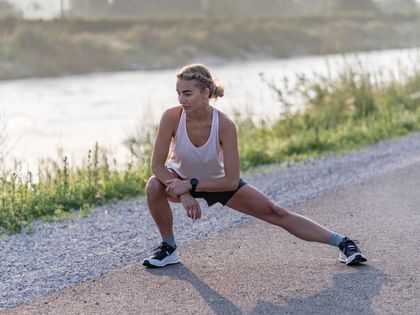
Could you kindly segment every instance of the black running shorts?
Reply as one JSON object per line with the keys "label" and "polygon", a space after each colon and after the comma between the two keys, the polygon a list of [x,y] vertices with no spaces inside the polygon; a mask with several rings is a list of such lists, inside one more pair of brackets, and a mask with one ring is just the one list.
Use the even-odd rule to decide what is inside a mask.
{"label": "black running shorts", "polygon": [[[226,205],[226,204],[239,189],[243,186],[247,184],[241,177],[238,186],[235,190],[230,191],[210,192],[201,191],[197,191],[193,193],[191,191],[191,195],[195,198],[201,198],[205,199],[208,205],[208,206],[212,206],[214,204],[218,202],[222,204],[222,205]],[[176,172],[176,171],[171,168],[167,169],[172,172],[176,175],[181,179],[182,179]]]}
{"label": "black running shorts", "polygon": [[216,203],[218,202],[222,204],[222,205],[226,205],[226,204],[239,189],[243,186],[247,184],[243,179],[240,179],[238,186],[235,190],[231,191],[209,192],[201,191],[191,192],[191,195],[195,198],[204,198],[209,206],[211,206]]}

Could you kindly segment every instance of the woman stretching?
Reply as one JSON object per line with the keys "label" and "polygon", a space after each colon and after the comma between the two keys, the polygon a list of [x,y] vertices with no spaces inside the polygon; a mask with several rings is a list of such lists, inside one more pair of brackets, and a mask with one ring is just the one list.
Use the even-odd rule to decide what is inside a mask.
{"label": "woman stretching", "polygon": [[[367,260],[353,241],[346,236],[333,232],[305,217],[285,209],[276,204],[267,196],[240,178],[240,163],[237,140],[237,133],[235,125],[229,117],[212,106],[209,100],[224,96],[224,88],[215,82],[206,66],[198,64],[184,66],[177,75],[176,89],[180,105],[167,109],[161,118],[154,146],[151,166],[154,175],[148,180],[146,187],[147,201],[150,212],[161,234],[162,242],[151,257],[144,259],[143,264],[150,267],[162,267],[180,262],[173,231],[173,217],[169,202],[181,202],[186,211],[187,216],[194,220],[201,219],[201,208],[196,198],[204,198],[209,206],[218,202],[231,208],[281,227],[300,239],[328,244],[339,248],[339,261],[350,265],[359,263]],[[166,160],[170,152],[170,160]]]}

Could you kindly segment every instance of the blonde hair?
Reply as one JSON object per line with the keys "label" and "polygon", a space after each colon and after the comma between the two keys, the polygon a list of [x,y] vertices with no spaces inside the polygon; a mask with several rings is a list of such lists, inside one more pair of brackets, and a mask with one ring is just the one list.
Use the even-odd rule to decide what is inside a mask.
{"label": "blonde hair", "polygon": [[188,80],[195,80],[197,87],[202,89],[209,88],[210,91],[209,98],[216,98],[224,96],[224,87],[215,80],[213,79],[211,74],[209,70],[205,65],[199,64],[191,64],[183,67],[177,74],[177,79]]}

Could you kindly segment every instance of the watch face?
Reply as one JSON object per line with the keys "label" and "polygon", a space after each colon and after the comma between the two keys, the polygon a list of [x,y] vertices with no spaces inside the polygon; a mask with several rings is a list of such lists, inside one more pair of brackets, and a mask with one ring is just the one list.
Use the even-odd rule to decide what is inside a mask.
{"label": "watch face", "polygon": [[198,180],[196,178],[192,178],[190,182],[191,184],[191,185],[195,186],[198,185]]}

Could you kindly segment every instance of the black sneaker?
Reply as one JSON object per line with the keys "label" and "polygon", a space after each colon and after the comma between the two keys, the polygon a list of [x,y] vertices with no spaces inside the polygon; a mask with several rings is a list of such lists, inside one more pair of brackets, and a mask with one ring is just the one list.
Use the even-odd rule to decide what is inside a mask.
{"label": "black sneaker", "polygon": [[356,242],[346,237],[345,237],[342,242],[338,246],[340,250],[338,260],[341,262],[346,263],[346,265],[352,265],[367,261],[367,257],[363,255],[360,250],[356,244]]}
{"label": "black sneaker", "polygon": [[162,242],[155,250],[154,254],[148,258],[144,259],[143,261],[143,265],[149,267],[165,267],[166,265],[179,263],[180,259],[176,250],[176,246],[174,247],[170,245],[165,242]]}

